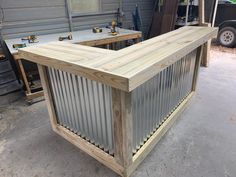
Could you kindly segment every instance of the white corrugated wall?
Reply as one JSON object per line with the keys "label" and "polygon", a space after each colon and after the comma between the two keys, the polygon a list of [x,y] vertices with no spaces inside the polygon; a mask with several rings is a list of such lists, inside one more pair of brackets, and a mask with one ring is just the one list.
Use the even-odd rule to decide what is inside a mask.
{"label": "white corrugated wall", "polygon": [[[1,33],[3,38],[6,39],[26,36],[29,35],[34,34],[38,35],[43,34],[56,33],[69,31],[69,26],[66,8],[65,4],[65,0],[4,0],[0,0],[0,5],[2,9],[4,16],[3,27]],[[124,0],[120,3],[119,0],[101,0],[102,8],[102,12],[111,11],[116,11],[121,3],[123,10],[125,13],[123,20],[124,27],[129,28],[133,26],[132,21],[132,13],[135,9],[135,5],[138,4],[141,10],[141,15],[145,32],[147,31],[150,22],[152,11],[153,4],[154,0]],[[89,28],[93,26],[106,26],[115,16],[115,14],[108,15],[104,15],[86,16],[74,18],[73,21],[74,30],[84,29]]]}

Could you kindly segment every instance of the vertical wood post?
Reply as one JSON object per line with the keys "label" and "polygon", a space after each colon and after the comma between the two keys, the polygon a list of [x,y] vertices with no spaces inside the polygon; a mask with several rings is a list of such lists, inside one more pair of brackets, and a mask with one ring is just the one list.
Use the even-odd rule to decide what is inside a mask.
{"label": "vertical wood post", "polygon": [[200,26],[205,23],[205,0],[199,0],[198,6],[199,10],[198,9],[199,15],[199,24]]}
{"label": "vertical wood post", "polygon": [[38,68],[40,76],[41,83],[43,87],[44,93],[45,98],[49,114],[49,118],[51,123],[52,128],[55,132],[56,126],[57,128],[57,124],[56,113],[54,107],[53,100],[50,89],[49,84],[48,78],[46,70],[46,67],[38,64]]}
{"label": "vertical wood post", "polygon": [[[202,66],[207,67],[209,66],[210,54],[211,40],[208,41],[208,42],[204,44],[203,51],[202,59],[201,64]],[[205,23],[205,0],[199,0],[199,26],[206,26],[210,27],[211,26],[210,23]]]}
{"label": "vertical wood post", "polygon": [[[203,43],[203,53],[201,63],[202,66],[207,67],[209,66],[210,56],[211,41],[212,40],[208,40],[204,45]],[[211,26],[210,23],[204,23],[200,26],[205,26],[209,27]]]}
{"label": "vertical wood post", "polygon": [[115,150],[114,155],[115,159],[118,163],[124,167],[123,177],[124,175],[124,177],[128,176],[128,169],[132,163],[132,140],[133,136],[132,121],[131,97],[131,93],[129,93],[116,89],[112,89],[113,114],[114,122],[114,134]]}
{"label": "vertical wood post", "polygon": [[22,63],[21,59],[19,59],[15,61],[19,62],[18,63],[22,77],[23,80],[26,87],[26,92],[27,94],[31,94],[31,91],[28,81],[25,71],[24,67]]}
{"label": "vertical wood post", "polygon": [[202,66],[207,67],[209,66],[210,58],[210,52],[211,44],[211,40],[207,41],[204,45],[203,43],[203,53],[201,63]]}
{"label": "vertical wood post", "polygon": [[197,48],[196,60],[194,73],[193,78],[192,91],[196,91],[197,80],[198,78],[200,66],[203,54],[203,50],[204,46],[203,45]]}

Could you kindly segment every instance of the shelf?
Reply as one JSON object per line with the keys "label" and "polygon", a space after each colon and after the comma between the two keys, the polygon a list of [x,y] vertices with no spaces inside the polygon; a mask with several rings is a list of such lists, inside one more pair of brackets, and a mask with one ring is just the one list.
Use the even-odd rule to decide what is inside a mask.
{"label": "shelf", "polygon": [[186,26],[197,25],[200,23],[197,21],[193,21],[191,22],[187,22],[187,24],[184,22],[176,22],[176,25],[179,26]]}
{"label": "shelf", "polygon": [[[187,6],[187,3],[180,3],[179,6]],[[196,4],[191,4],[193,5],[189,4],[189,6],[199,6]]]}

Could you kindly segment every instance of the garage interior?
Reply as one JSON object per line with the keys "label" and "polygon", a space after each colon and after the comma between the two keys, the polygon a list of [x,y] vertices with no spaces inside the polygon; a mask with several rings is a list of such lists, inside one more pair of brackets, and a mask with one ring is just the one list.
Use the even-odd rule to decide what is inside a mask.
{"label": "garage interior", "polygon": [[[35,1],[22,0],[18,1],[8,0],[1,0],[0,27],[1,33],[0,64],[7,61],[9,65],[1,66],[0,95],[0,177],[58,177],[62,176],[69,177],[89,177],[93,176],[100,177],[124,176],[147,177],[159,176],[164,177],[186,176],[223,177],[236,177],[236,113],[234,109],[236,104],[236,51],[235,46],[226,47],[221,45],[216,34],[211,41],[207,39],[193,48],[198,50],[201,45],[201,66],[198,72],[196,91],[186,107],[182,111],[173,125],[166,130],[151,151],[131,174],[127,173],[119,174],[82,148],[82,150],[74,143],[56,133],[51,122],[50,107],[45,87],[42,88],[41,81],[45,81],[39,73],[36,63],[44,67],[47,65],[42,63],[47,56],[48,67],[54,66],[49,61],[57,60],[59,64],[61,56],[56,51],[63,50],[72,51],[73,46],[79,51],[82,56],[94,55],[98,52],[104,53],[98,59],[113,57],[116,59],[116,55],[128,54],[127,51],[143,45],[149,50],[163,40],[169,42],[163,46],[171,45],[171,38],[168,39],[164,36],[183,29],[188,33],[188,27],[218,30],[218,37],[222,29],[217,28],[226,20],[236,20],[236,18],[232,12],[236,6],[235,4],[225,4],[217,0],[182,1],[174,3],[168,0],[161,1],[151,0],[146,1],[136,0],[129,1],[109,0],[91,0],[89,7],[83,0],[51,0]],[[89,140],[88,141],[95,149],[103,149],[108,155],[115,156],[113,152],[109,152]],[[174,47],[167,53],[171,60],[178,59],[169,53],[181,50]],[[191,52],[187,45],[182,52],[187,54]],[[72,35],[72,43],[76,43],[77,47],[68,44]],[[13,76],[13,80],[8,80],[6,72]],[[52,57],[48,54],[49,48],[54,51]],[[38,59],[33,57],[39,49],[42,54],[37,53]],[[157,41],[148,47],[149,40]],[[56,46],[68,45],[71,49]],[[8,66],[12,66],[10,71],[4,71]],[[62,69],[61,65],[57,67],[55,62],[55,69]],[[103,81],[99,78],[102,83],[108,83],[107,78]],[[112,83],[111,87],[122,88]],[[105,37],[96,38],[100,34],[104,34]],[[228,16],[224,13],[227,8],[229,12]],[[150,142],[146,140],[142,146],[146,148],[145,143]],[[149,57],[148,52],[142,57]],[[37,38],[30,42],[32,36]],[[82,50],[90,50],[88,54]],[[26,74],[22,74],[22,66]],[[74,57],[68,52],[68,56]],[[30,58],[24,58],[25,54]],[[63,42],[59,44],[62,37]],[[17,45],[17,49],[12,46]],[[119,58],[123,61],[127,59]],[[88,79],[92,79],[89,74]],[[77,40],[77,31],[79,31]]]}

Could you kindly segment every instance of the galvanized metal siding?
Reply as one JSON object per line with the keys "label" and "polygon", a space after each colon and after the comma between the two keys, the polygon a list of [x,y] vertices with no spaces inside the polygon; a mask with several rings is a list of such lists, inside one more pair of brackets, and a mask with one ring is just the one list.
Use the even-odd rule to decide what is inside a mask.
{"label": "galvanized metal siding", "polygon": [[[48,34],[53,33],[64,32],[69,30],[69,25],[65,5],[65,0],[11,0],[1,0],[1,6],[4,12],[4,26],[2,30],[2,34],[4,38],[12,38],[21,37],[32,34],[40,35],[41,34]],[[143,1],[139,0],[101,0],[103,12],[110,11],[115,11],[123,3],[122,9],[123,7],[125,14],[123,21],[124,23],[124,27],[128,28],[132,27],[132,12],[135,8],[135,5],[138,4],[140,8],[145,31],[146,32],[150,22],[152,9],[153,4],[154,0]],[[104,15],[88,16],[80,17],[73,19],[74,25],[75,30],[80,29],[84,29],[89,28],[93,26],[105,26],[116,16],[112,14],[110,15]]]}
{"label": "galvanized metal siding", "polygon": [[196,58],[196,50],[188,55],[165,69],[144,84],[135,89],[132,93],[133,124],[133,153],[136,153],[137,151],[149,138],[168,117],[187,96],[191,93],[192,89],[193,78]]}
{"label": "galvanized metal siding", "polygon": [[[16,0],[1,0],[1,6],[4,12],[4,22],[2,32],[3,38],[12,38],[21,37],[32,34],[40,35],[41,34],[46,34],[64,32],[69,31],[69,27],[66,8],[65,4],[65,0]],[[114,15],[97,15],[95,16],[86,16],[75,18],[73,20],[75,30],[91,28],[93,26],[104,26],[108,24],[114,17]],[[102,0],[102,11],[115,11],[119,6],[119,0]]]}
{"label": "galvanized metal siding", "polygon": [[58,123],[68,129],[107,152],[113,154],[114,150],[113,135],[113,123],[112,104],[112,100],[111,87],[105,85],[94,81],[65,72],[51,68],[48,68],[48,77],[50,81],[51,90],[58,120],[57,119]]}

